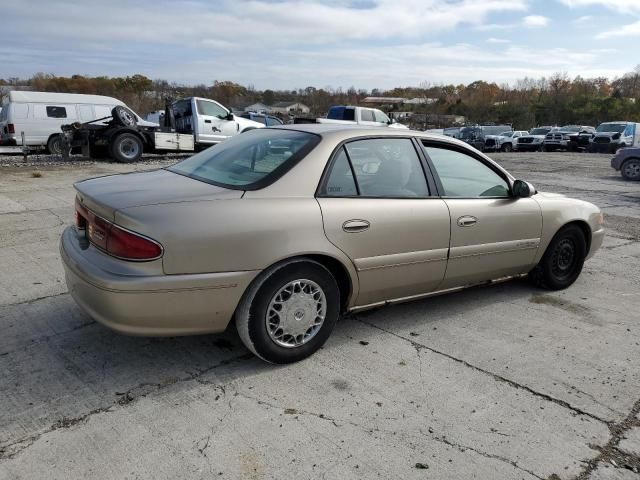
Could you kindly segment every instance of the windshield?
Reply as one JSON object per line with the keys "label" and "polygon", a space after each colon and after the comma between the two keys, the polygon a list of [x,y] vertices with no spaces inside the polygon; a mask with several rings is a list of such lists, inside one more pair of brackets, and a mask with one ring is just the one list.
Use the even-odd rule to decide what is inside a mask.
{"label": "windshield", "polygon": [[568,125],[560,128],[560,131],[565,132],[579,132],[581,129],[581,127],[579,126],[572,125]]}
{"label": "windshield", "polygon": [[625,129],[627,125],[625,124],[601,124],[601,125],[597,127],[596,132],[609,132],[622,133]]}
{"label": "windshield", "polygon": [[507,132],[503,132],[498,136],[508,137],[512,137],[514,133],[513,131],[505,131]]}
{"label": "windshield", "polygon": [[551,131],[551,129],[545,128],[534,128],[529,132],[531,136],[532,135],[545,135]]}
{"label": "windshield", "polygon": [[234,137],[222,143],[212,147],[168,168],[169,171],[227,188],[249,190],[262,188],[272,183],[284,174],[319,143],[320,137],[314,134],[292,130],[274,129],[256,129]]}

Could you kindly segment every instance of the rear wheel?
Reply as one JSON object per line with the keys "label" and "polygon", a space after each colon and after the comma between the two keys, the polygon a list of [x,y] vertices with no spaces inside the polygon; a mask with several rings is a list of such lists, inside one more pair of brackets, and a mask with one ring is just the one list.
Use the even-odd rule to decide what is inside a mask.
{"label": "rear wheel", "polygon": [[52,135],[49,139],[47,143],[47,149],[50,154],[55,155],[63,155],[63,143],[61,135]]}
{"label": "rear wheel", "polygon": [[141,139],[136,135],[129,133],[121,133],[112,141],[111,150],[112,157],[117,161],[124,163],[130,163],[138,160],[141,158],[143,151],[143,144]]}
{"label": "rear wheel", "polygon": [[324,266],[311,260],[301,259],[283,263],[265,271],[247,290],[236,312],[236,326],[241,339],[248,349],[261,358],[271,363],[282,364],[299,361],[315,353],[326,341],[330,335],[338,318],[340,310],[340,292],[335,278]]}
{"label": "rear wheel", "polygon": [[580,227],[576,225],[569,225],[559,230],[552,240],[539,263],[529,274],[530,279],[539,287],[555,290],[565,289],[574,283],[581,273],[587,252],[585,235]]}
{"label": "rear wheel", "polygon": [[624,162],[621,168],[621,173],[623,177],[628,180],[636,181],[640,181],[640,159],[631,159]]}

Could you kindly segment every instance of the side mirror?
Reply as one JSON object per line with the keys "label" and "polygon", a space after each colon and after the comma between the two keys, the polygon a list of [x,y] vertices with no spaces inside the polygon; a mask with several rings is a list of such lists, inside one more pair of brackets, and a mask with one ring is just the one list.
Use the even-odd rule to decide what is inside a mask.
{"label": "side mirror", "polygon": [[536,193],[536,190],[534,186],[528,182],[521,180],[515,180],[512,187],[513,196],[517,198],[526,198],[530,197]]}

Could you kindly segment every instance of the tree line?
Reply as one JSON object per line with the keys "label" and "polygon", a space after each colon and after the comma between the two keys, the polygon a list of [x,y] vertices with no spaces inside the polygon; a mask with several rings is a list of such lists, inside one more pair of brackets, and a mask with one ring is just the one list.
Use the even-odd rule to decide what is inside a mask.
{"label": "tree line", "polygon": [[[290,90],[257,90],[252,85],[244,86],[234,82],[214,80],[210,85],[183,85],[162,80],[153,80],[139,74],[125,77],[91,77],[79,75],[64,77],[39,73],[27,79],[12,78],[0,79],[0,85],[26,86],[39,91],[108,95],[119,99],[141,114],[164,108],[165,99],[198,96],[214,99],[229,107],[242,107],[258,102],[270,105],[277,101],[296,101],[310,106],[313,115],[322,116],[332,104],[357,104],[367,96],[422,98],[424,102],[411,105],[396,105],[387,109],[424,114],[457,115],[463,116],[471,123],[510,123],[519,129],[527,129],[533,126],[573,124],[593,125],[612,120],[640,121],[640,65],[618,79],[571,77],[561,72],[547,78],[524,78],[512,84],[498,84],[480,80],[467,84],[434,85],[426,82],[416,87],[395,88],[391,90],[319,87]],[[0,89],[0,96],[6,95],[6,89]]]}

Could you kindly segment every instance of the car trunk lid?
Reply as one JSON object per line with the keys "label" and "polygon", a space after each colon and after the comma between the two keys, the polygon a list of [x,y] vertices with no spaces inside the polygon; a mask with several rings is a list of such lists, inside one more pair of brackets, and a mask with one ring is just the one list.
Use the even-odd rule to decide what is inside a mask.
{"label": "car trunk lid", "polygon": [[241,198],[245,191],[222,188],[162,169],[151,171],[112,175],[85,180],[75,184],[80,202],[89,209],[108,220],[113,221],[116,211],[140,206],[203,200],[230,199]]}

